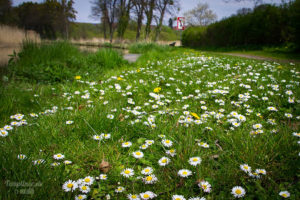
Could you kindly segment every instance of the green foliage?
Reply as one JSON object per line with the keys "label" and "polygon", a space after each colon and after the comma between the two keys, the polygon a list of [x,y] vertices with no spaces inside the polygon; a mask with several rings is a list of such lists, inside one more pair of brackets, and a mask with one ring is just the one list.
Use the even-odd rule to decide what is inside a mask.
{"label": "green foliage", "polygon": [[21,51],[17,55],[17,59],[12,59],[16,61],[11,61],[8,67],[10,74],[19,78],[28,80],[34,82],[62,82],[70,80],[79,73],[86,72],[100,72],[106,69],[111,68],[118,67],[126,63],[118,52],[111,49],[102,49],[95,53],[86,56],[74,46],[66,42],[60,42],[37,44],[30,42],[24,42]]}
{"label": "green foliage", "polygon": [[154,43],[135,43],[131,45],[130,44],[129,51],[131,53],[145,53],[151,51],[155,51],[160,52],[169,51],[171,48],[169,46],[165,45],[161,45]]}
{"label": "green foliage", "polygon": [[279,7],[267,4],[256,7],[252,12],[244,14],[238,14],[209,25],[206,29],[195,27],[188,28],[183,34],[182,41],[184,45],[194,47],[240,47],[245,46],[257,48],[264,46],[276,46],[288,43],[295,43],[299,37],[296,33],[298,29],[297,29],[295,24],[291,24],[292,21],[298,21],[299,15],[297,14],[297,3],[300,1],[297,1],[290,5],[283,5]]}

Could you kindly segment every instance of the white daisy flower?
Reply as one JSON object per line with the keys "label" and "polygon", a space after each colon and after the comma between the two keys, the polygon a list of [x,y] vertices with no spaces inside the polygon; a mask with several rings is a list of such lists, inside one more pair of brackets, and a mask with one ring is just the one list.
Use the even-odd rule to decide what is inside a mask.
{"label": "white daisy flower", "polygon": [[149,175],[144,178],[143,177],[143,182],[146,184],[153,184],[157,182],[158,181],[157,177],[153,174],[152,174],[150,175]]}
{"label": "white daisy flower", "polygon": [[90,191],[90,187],[87,185],[81,185],[80,184],[79,189],[82,193],[89,193]]}
{"label": "white daisy flower", "polygon": [[59,162],[56,162],[49,164],[54,167],[59,166],[61,164]]}
{"label": "white daisy flower", "polygon": [[158,162],[160,166],[166,166],[168,163],[169,165],[170,159],[166,157],[162,157]]}
{"label": "white daisy flower", "polygon": [[257,169],[254,171],[258,174],[266,175],[266,170],[264,169]]}
{"label": "white daisy flower", "polygon": [[122,175],[127,178],[132,177],[134,174],[134,170],[130,168],[128,168],[124,169],[121,173],[121,175]]}
{"label": "white daisy flower", "polygon": [[235,198],[239,198],[243,197],[246,193],[244,189],[243,188],[239,186],[236,186],[232,188],[232,192],[231,192],[234,196]]}
{"label": "white daisy flower", "polygon": [[189,162],[190,165],[194,166],[199,165],[202,161],[203,160],[199,157],[194,157],[190,158],[188,162]]}
{"label": "white daisy flower", "polygon": [[278,194],[281,196],[285,198],[289,198],[290,197],[290,193],[287,191],[282,191]]}
{"label": "white daisy flower", "polygon": [[87,196],[85,195],[80,194],[80,195],[75,196],[75,200],[83,200],[87,198]]}
{"label": "white daisy flower", "polygon": [[82,184],[87,185],[92,185],[94,181],[94,178],[90,176],[85,177],[82,181]]}
{"label": "white daisy flower", "polygon": [[162,139],[162,144],[166,147],[171,147],[173,143],[171,140],[165,139],[163,141]]}
{"label": "white daisy flower", "polygon": [[119,187],[118,186],[116,190],[115,188],[115,192],[117,193],[121,193],[126,189],[124,187],[120,186]]}
{"label": "white daisy flower", "polygon": [[73,163],[71,162],[73,161],[66,160],[65,159],[64,164],[68,165]]}
{"label": "white daisy flower", "polygon": [[2,137],[6,137],[8,134],[9,133],[5,130],[0,130],[0,136]]}
{"label": "white daisy flower", "polygon": [[69,121],[71,120],[65,122],[67,123],[65,124],[70,125],[74,123],[74,121]]}
{"label": "white daisy flower", "polygon": [[154,193],[150,191],[146,191],[145,193],[140,193],[140,195],[141,199],[145,200],[152,199],[158,196]]}
{"label": "white daisy flower", "polygon": [[23,160],[27,158],[26,155],[22,154],[19,154],[17,157],[18,159]]}
{"label": "white daisy flower", "polygon": [[198,185],[199,187],[203,189],[204,192],[210,193],[211,191],[211,185],[206,181],[201,181]]}
{"label": "white daisy flower", "polygon": [[99,178],[102,180],[107,180],[107,175],[105,174],[100,174]]}
{"label": "white daisy flower", "polygon": [[71,191],[71,192],[75,191],[78,187],[77,182],[75,181],[69,180],[65,182],[62,187],[65,192],[67,192]]}
{"label": "white daisy flower", "polygon": [[59,160],[64,159],[65,156],[63,154],[59,153],[57,155],[56,153],[53,157],[54,159]]}
{"label": "white daisy flower", "polygon": [[46,161],[43,159],[39,159],[34,161],[33,162],[34,165],[38,165],[44,163]]}
{"label": "white daisy flower", "polygon": [[139,159],[143,157],[144,156],[143,152],[139,151],[135,151],[137,152],[133,152],[132,154],[135,158]]}
{"label": "white daisy flower", "polygon": [[102,139],[100,135],[94,135],[93,138],[94,140],[98,140],[98,141]]}
{"label": "white daisy flower", "polygon": [[169,149],[171,150],[167,150],[166,153],[167,154],[171,156],[172,157],[174,157],[176,154],[176,150],[174,149]]}
{"label": "white daisy flower", "polygon": [[184,196],[182,195],[173,195],[172,198],[172,200],[186,200]]}
{"label": "white daisy flower", "polygon": [[110,114],[108,114],[107,117],[109,119],[114,119],[114,115]]}
{"label": "white daisy flower", "polygon": [[186,169],[182,169],[178,171],[178,175],[181,177],[185,178],[192,175],[192,172],[190,170]]}
{"label": "white daisy flower", "polygon": [[149,175],[153,173],[153,169],[151,167],[148,167],[144,168],[141,172],[141,174],[145,175]]}
{"label": "white daisy flower", "polygon": [[250,173],[251,171],[251,167],[250,166],[246,164],[242,164],[241,166],[240,164],[240,169],[247,173]]}
{"label": "white daisy flower", "polygon": [[206,198],[205,197],[199,198],[201,197],[192,197],[187,200],[206,200]]}
{"label": "white daisy flower", "polygon": [[122,147],[124,147],[124,148],[132,146],[132,143],[129,141],[122,143]]}
{"label": "white daisy flower", "polygon": [[128,194],[127,197],[129,200],[140,200],[140,199],[139,195],[135,194]]}

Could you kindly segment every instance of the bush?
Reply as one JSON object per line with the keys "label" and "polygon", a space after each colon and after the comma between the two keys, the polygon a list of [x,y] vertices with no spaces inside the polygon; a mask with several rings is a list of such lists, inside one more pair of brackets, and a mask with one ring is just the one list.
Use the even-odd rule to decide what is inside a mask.
{"label": "bush", "polygon": [[136,43],[132,45],[129,48],[129,52],[132,53],[145,53],[151,51],[159,51],[157,52],[165,51],[169,51],[170,49],[170,47],[166,45],[159,45],[155,43]]}
{"label": "bush", "polygon": [[281,7],[266,4],[256,7],[252,12],[244,14],[238,14],[212,24],[205,28],[195,27],[189,28],[183,32],[182,38],[182,42],[185,46],[196,47],[247,47],[255,47],[259,49],[263,46],[277,46],[289,43],[297,43],[298,36],[297,33],[297,22],[299,18],[299,14],[297,14],[297,4],[300,0],[297,0],[291,4],[286,4],[279,6]]}
{"label": "bush", "polygon": [[91,74],[94,72],[101,72],[106,69],[111,68],[118,67],[126,63],[120,54],[114,50],[110,49],[102,49],[97,52],[86,55],[78,50],[80,49],[66,42],[59,42],[38,44],[30,42],[24,42],[20,53],[16,54],[9,64],[8,68],[11,75],[19,79],[24,79],[33,82],[44,82],[48,83],[57,82],[62,82],[68,80],[72,80],[75,75],[82,74],[88,72]]}

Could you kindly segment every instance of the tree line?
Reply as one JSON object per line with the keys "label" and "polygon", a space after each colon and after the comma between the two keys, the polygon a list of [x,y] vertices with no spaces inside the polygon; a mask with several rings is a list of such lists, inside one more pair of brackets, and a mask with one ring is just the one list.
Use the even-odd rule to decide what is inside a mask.
{"label": "tree line", "polygon": [[148,40],[150,35],[151,29],[151,25],[154,21],[156,23],[155,34],[154,40],[157,40],[161,31],[163,23],[163,19],[165,18],[166,14],[170,14],[177,13],[174,11],[179,10],[179,0],[92,0],[92,12],[91,16],[99,19],[103,29],[105,39],[109,38],[112,42],[114,33],[116,30],[118,39],[123,39],[130,20],[131,18],[135,18],[137,23],[136,34],[136,40],[138,41],[141,36],[141,31],[144,20],[145,22],[145,38],[142,39]]}
{"label": "tree line", "polygon": [[266,46],[291,45],[294,49],[299,50],[300,46],[300,0],[295,0],[279,5],[279,6],[267,4],[262,4],[257,6],[253,9],[244,8],[239,10],[237,14],[206,26],[191,27],[183,32],[182,42],[185,46],[198,47],[239,47],[243,46],[248,47],[259,47]]}
{"label": "tree line", "polygon": [[[157,41],[163,27],[163,21],[167,14],[176,14],[179,9],[179,0],[92,0],[91,17],[98,20],[101,25],[102,31],[105,39],[108,39],[112,42],[115,32],[117,32],[118,39],[123,39],[125,32],[128,27],[130,20],[135,20],[137,24],[136,33],[136,40],[141,40],[141,32],[143,25],[143,21],[145,24],[145,35],[144,39],[148,40],[152,29],[151,25],[155,22],[155,35],[154,40]],[[47,38],[54,39],[58,37],[69,38],[70,28],[70,23],[76,19],[76,11],[74,8],[74,0],[46,0],[41,3],[26,2],[21,4],[16,7],[12,7],[12,0],[0,0],[0,24],[4,24],[15,25],[26,30],[33,30],[39,33],[42,38]],[[173,22],[172,18],[168,21],[172,28]]]}

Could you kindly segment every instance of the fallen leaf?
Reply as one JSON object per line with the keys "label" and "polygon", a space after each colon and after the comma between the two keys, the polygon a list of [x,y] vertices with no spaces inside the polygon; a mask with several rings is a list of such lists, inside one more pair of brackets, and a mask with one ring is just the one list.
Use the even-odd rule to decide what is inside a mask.
{"label": "fallen leaf", "polygon": [[109,162],[108,162],[104,160],[101,161],[103,162],[101,162],[99,167],[101,171],[104,171],[102,172],[107,173],[110,169],[111,166],[110,166]]}

